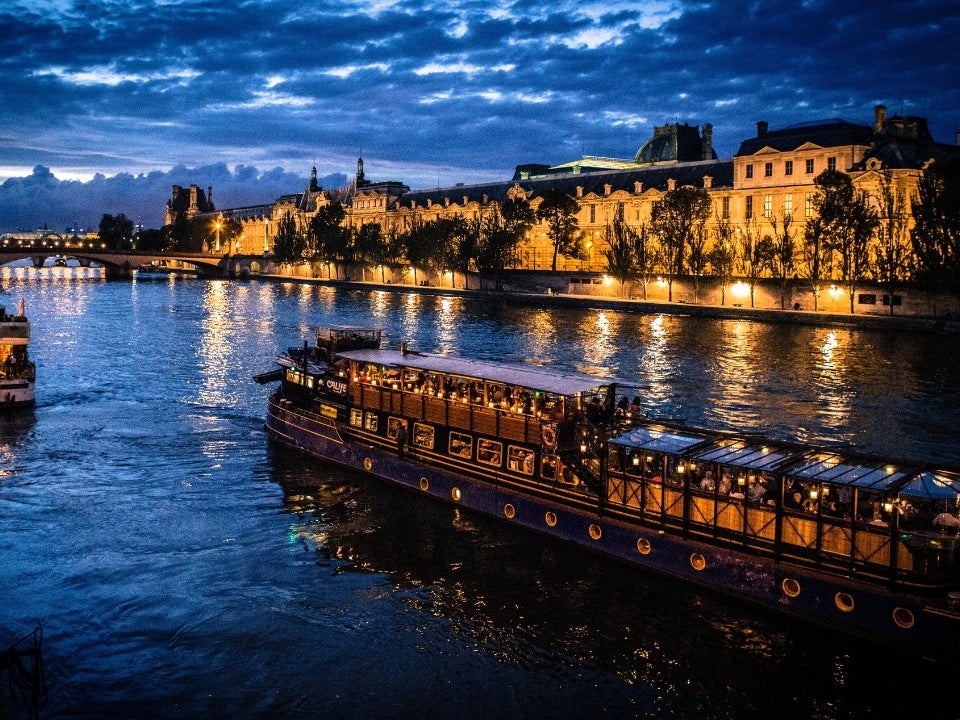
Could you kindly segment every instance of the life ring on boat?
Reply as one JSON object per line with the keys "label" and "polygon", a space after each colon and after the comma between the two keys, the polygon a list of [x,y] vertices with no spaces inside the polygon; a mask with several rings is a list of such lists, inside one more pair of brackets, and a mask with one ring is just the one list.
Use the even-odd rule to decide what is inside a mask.
{"label": "life ring on boat", "polygon": [[550,448],[556,447],[556,431],[555,426],[544,424],[541,431],[542,439],[544,445]]}

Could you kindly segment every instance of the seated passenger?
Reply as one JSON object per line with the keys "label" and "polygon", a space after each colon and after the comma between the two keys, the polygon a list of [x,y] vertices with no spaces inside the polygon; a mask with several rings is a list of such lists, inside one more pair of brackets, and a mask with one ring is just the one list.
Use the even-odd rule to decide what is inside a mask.
{"label": "seated passenger", "polygon": [[700,483],[700,489],[706,492],[713,492],[716,486],[712,471],[707,470],[703,478]]}
{"label": "seated passenger", "polygon": [[721,474],[720,480],[718,486],[718,493],[722,495],[729,495],[731,491],[731,482],[729,477],[725,474]]}
{"label": "seated passenger", "polygon": [[960,531],[960,519],[948,512],[944,512],[934,516],[932,523],[934,528],[945,532],[949,531],[955,533]]}
{"label": "seated passenger", "polygon": [[746,495],[748,501],[753,502],[760,502],[763,496],[766,491],[763,485],[762,485],[755,476],[751,481],[747,488]]}

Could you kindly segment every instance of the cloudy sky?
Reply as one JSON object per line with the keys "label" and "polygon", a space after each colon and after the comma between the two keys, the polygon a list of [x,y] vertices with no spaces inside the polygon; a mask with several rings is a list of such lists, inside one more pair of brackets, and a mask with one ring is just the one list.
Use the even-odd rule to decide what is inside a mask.
{"label": "cloudy sky", "polygon": [[268,202],[278,194],[302,190],[313,165],[325,182],[337,184],[353,174],[360,153],[369,179],[405,181],[413,189],[508,179],[519,162],[566,162],[586,154],[631,158],[656,125],[672,122],[713,123],[716,152],[728,158],[763,119],[774,128],[833,116],[871,125],[875,103],[887,104],[889,113],[926,116],[936,140],[952,143],[960,126],[960,12],[955,1],[831,0],[649,0],[311,0],[4,0],[0,5],[0,228],[99,222],[100,214],[122,212],[149,226],[158,227],[171,184],[214,186],[218,207]]}

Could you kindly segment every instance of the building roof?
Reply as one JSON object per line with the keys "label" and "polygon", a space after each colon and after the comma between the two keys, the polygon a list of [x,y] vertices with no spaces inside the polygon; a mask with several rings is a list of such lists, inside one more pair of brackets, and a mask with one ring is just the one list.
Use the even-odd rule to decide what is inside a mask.
{"label": "building roof", "polygon": [[669,180],[675,180],[678,187],[686,185],[703,188],[705,175],[711,177],[711,188],[733,187],[733,163],[729,160],[713,160],[661,166],[650,166],[629,170],[618,170],[571,174],[567,173],[478,185],[464,185],[405,193],[401,199],[401,206],[410,207],[412,201],[419,207],[425,206],[428,200],[435,204],[443,204],[448,197],[451,202],[462,202],[463,198],[481,203],[506,200],[510,189],[519,184],[529,197],[542,196],[548,189],[557,188],[572,196],[577,196],[577,187],[583,188],[583,196],[593,193],[601,197],[607,195],[606,186],[610,186],[610,193],[621,190],[634,194],[636,182],[641,182],[643,191],[654,189],[665,192],[669,189]]}
{"label": "building roof", "polygon": [[874,134],[872,127],[835,118],[795,124],[778,130],[766,131],[766,123],[758,123],[758,136],[742,141],[735,156],[753,155],[767,147],[780,152],[788,152],[796,150],[805,144],[809,143],[822,147],[833,147],[851,145],[870,145]]}

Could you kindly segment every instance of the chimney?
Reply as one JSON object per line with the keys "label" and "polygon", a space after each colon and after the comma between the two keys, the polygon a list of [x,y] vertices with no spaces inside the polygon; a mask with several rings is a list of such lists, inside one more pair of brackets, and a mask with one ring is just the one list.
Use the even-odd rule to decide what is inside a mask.
{"label": "chimney", "polygon": [[194,184],[191,184],[190,189],[190,196],[189,206],[191,210],[197,210],[197,204],[198,186]]}
{"label": "chimney", "polygon": [[207,193],[207,201],[209,206],[209,210],[214,210],[213,199],[213,191],[212,186],[208,186]]}
{"label": "chimney", "polygon": [[881,134],[884,130],[887,108],[883,105],[875,105],[875,115],[874,130],[875,134]]}
{"label": "chimney", "polygon": [[766,136],[768,128],[768,124],[767,121],[757,121],[757,137],[761,138]]}

